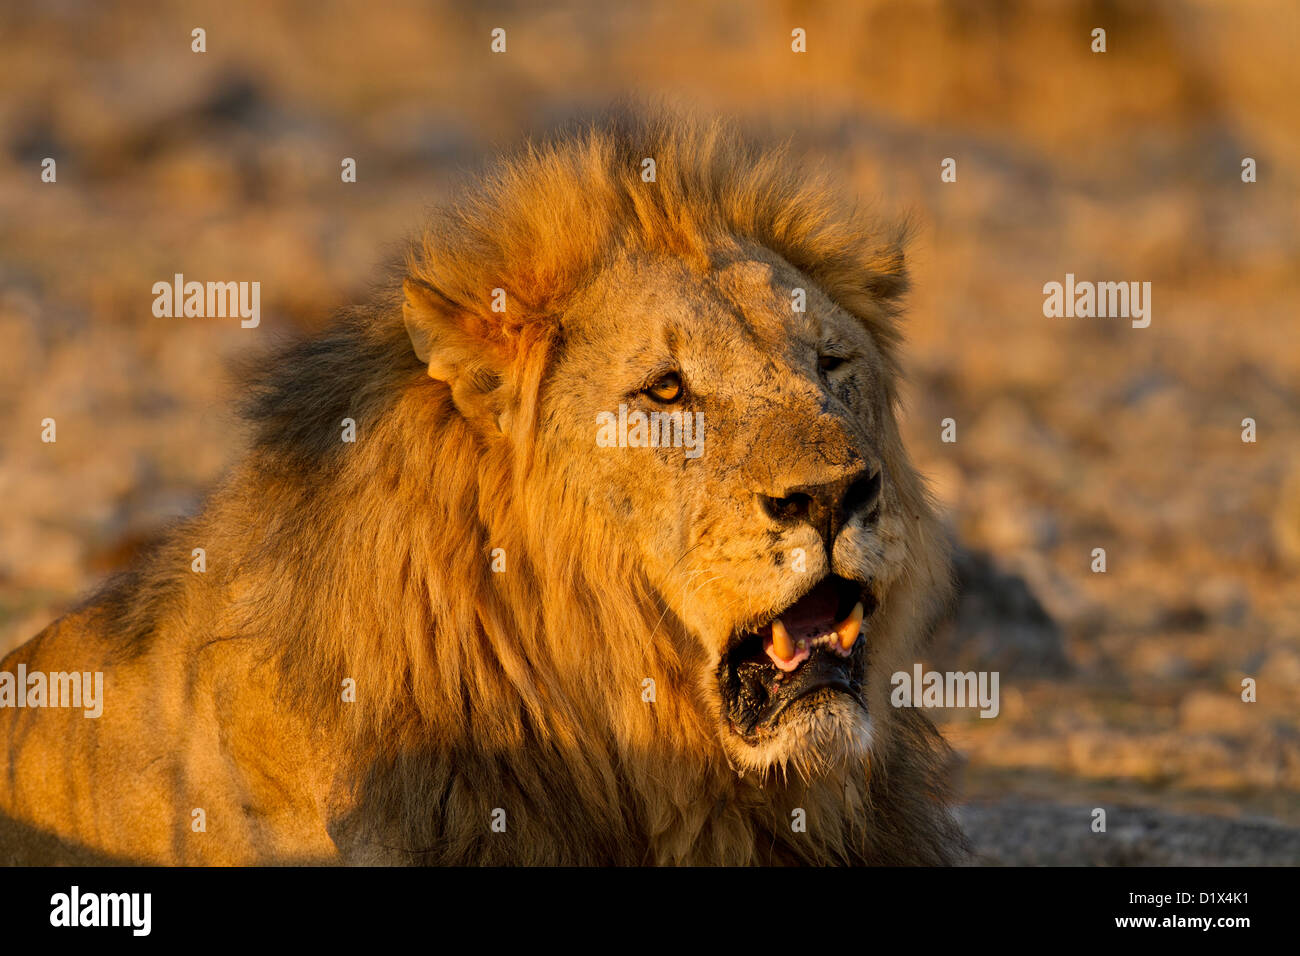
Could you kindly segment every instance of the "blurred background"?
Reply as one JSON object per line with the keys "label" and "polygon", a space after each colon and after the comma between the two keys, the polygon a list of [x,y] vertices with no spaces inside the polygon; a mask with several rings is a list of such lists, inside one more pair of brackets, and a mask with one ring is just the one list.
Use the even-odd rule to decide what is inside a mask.
{"label": "blurred background", "polygon": [[[226,364],[365,296],[378,264],[486,157],[629,97],[657,97],[735,120],[760,140],[785,140],[838,173],[866,204],[916,219],[904,429],[960,544],[961,608],[929,654],[931,667],[1000,671],[1001,715],[940,714],[960,760],[964,818],[984,859],[994,862],[1300,862],[1300,532],[1300,6],[1290,0],[735,2],[170,2],[166,4],[54,0],[0,8],[0,655],[33,635],[175,518],[192,510],[242,447]],[[235,320],[155,319],[151,286],[179,271],[188,278],[261,281],[262,327],[244,331]],[[1151,281],[1153,321],[1142,331],[1122,319],[1044,319],[1042,286],[1070,272],[1082,280]],[[1091,833],[1091,807],[1108,809],[1108,834]],[[1240,702],[1242,678],[1258,681],[1258,703]],[[343,157],[357,160],[357,183],[339,181]],[[1242,418],[1258,421],[1258,443],[1241,442]],[[57,444],[39,441],[45,417],[57,419]],[[494,27],[506,29],[507,53],[489,52]],[[1241,182],[1242,158],[1257,161],[1258,183]],[[45,157],[57,160],[57,184],[40,182]],[[807,53],[791,53],[793,28],[807,30]],[[945,157],[957,159],[957,182],[939,181]],[[940,442],[943,418],[956,419],[958,441]],[[1107,573],[1090,571],[1095,547],[1107,549]],[[1095,27],[1107,30],[1107,53],[1090,51]],[[205,29],[207,53],[191,52],[192,29]]]}

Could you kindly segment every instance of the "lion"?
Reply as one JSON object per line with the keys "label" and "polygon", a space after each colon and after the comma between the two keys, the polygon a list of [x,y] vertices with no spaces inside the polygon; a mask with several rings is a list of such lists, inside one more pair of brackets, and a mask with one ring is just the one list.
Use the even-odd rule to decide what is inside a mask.
{"label": "lion", "polygon": [[948,808],[947,745],[920,711],[889,706],[889,674],[907,667],[950,603],[949,545],[897,426],[905,229],[848,211],[835,184],[778,148],[757,145],[726,124],[664,115],[598,121],[507,157],[434,217],[370,302],[281,350],[254,372],[244,403],[251,446],[197,516],[172,529],[155,550],[3,661],[3,672],[103,674],[102,716],[56,707],[0,707],[0,853],[9,862],[121,862],[159,864],[947,864],[963,860],[967,845]]}

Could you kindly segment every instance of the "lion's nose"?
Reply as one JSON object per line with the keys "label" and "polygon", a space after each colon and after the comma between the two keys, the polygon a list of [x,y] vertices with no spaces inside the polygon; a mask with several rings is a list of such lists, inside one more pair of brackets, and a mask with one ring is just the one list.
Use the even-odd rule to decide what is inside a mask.
{"label": "lion's nose", "polygon": [[820,534],[829,549],[844,524],[862,514],[869,521],[875,521],[882,485],[882,474],[879,468],[870,469],[864,468],[831,482],[793,487],[780,496],[759,495],[760,503],[765,513],[777,523],[790,525],[800,522],[808,522]]}

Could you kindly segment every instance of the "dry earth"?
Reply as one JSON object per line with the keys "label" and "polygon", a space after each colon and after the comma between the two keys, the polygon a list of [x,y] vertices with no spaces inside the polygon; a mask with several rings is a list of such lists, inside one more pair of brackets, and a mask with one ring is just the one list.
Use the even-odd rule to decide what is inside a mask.
{"label": "dry earth", "polygon": [[[821,159],[882,210],[915,218],[906,433],[960,540],[967,597],[930,656],[933,667],[1000,671],[1002,706],[997,719],[950,713],[941,722],[961,757],[966,821],[985,860],[1028,863],[1297,862],[1300,779],[1300,249],[1297,9],[1293,2],[998,2],[742,3],[561,4],[542,14],[529,5],[365,4],[64,3],[0,9],[0,652],[31,636],[174,517],[193,509],[241,445],[224,364],[283,333],[317,326],[364,291],[385,253],[486,154],[629,94],[673,97]],[[263,325],[153,318],[150,287],[171,275],[261,281]],[[1122,320],[1044,318],[1042,286],[1071,272],[1082,278],[1152,282],[1152,326],[1138,331]],[[508,54],[488,54],[491,27],[508,28]],[[1109,53],[1089,52],[1092,27],[1108,28]],[[809,53],[790,53],[791,27],[808,29]],[[1108,808],[1108,834],[1090,832],[1091,808]],[[340,183],[342,157],[357,158],[359,182]],[[57,184],[39,182],[42,158],[58,160]],[[208,53],[190,52],[192,27],[207,29]],[[942,158],[957,158],[958,182],[940,183]],[[39,442],[44,417],[58,420],[57,444]],[[1240,181],[1244,156],[1258,161],[1259,182]],[[1241,442],[1242,418],[1258,421],[1258,443]],[[1258,702],[1240,701],[1242,678],[1257,680]],[[957,442],[939,441],[943,418],[956,420]],[[1096,547],[1107,549],[1106,574],[1089,570]]]}

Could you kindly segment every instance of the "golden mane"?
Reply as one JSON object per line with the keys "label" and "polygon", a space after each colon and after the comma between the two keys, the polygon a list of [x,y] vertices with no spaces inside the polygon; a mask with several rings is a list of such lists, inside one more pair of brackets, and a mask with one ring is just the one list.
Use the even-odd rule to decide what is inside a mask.
{"label": "golden mane", "polygon": [[[552,325],[600,268],[622,250],[643,250],[682,258],[706,270],[717,244],[750,240],[776,253],[817,282],[838,303],[867,322],[883,348],[890,349],[900,337],[886,305],[906,290],[903,224],[886,225],[846,210],[831,179],[792,158],[789,143],[767,149],[745,139],[730,125],[659,113],[643,115],[629,113],[566,135],[502,160],[458,202],[441,212],[408,254],[408,273],[434,287],[480,324],[479,334],[511,339],[535,324]],[[511,307],[504,313],[490,311],[490,291],[504,288]],[[654,162],[654,183],[643,180],[647,159]]]}

